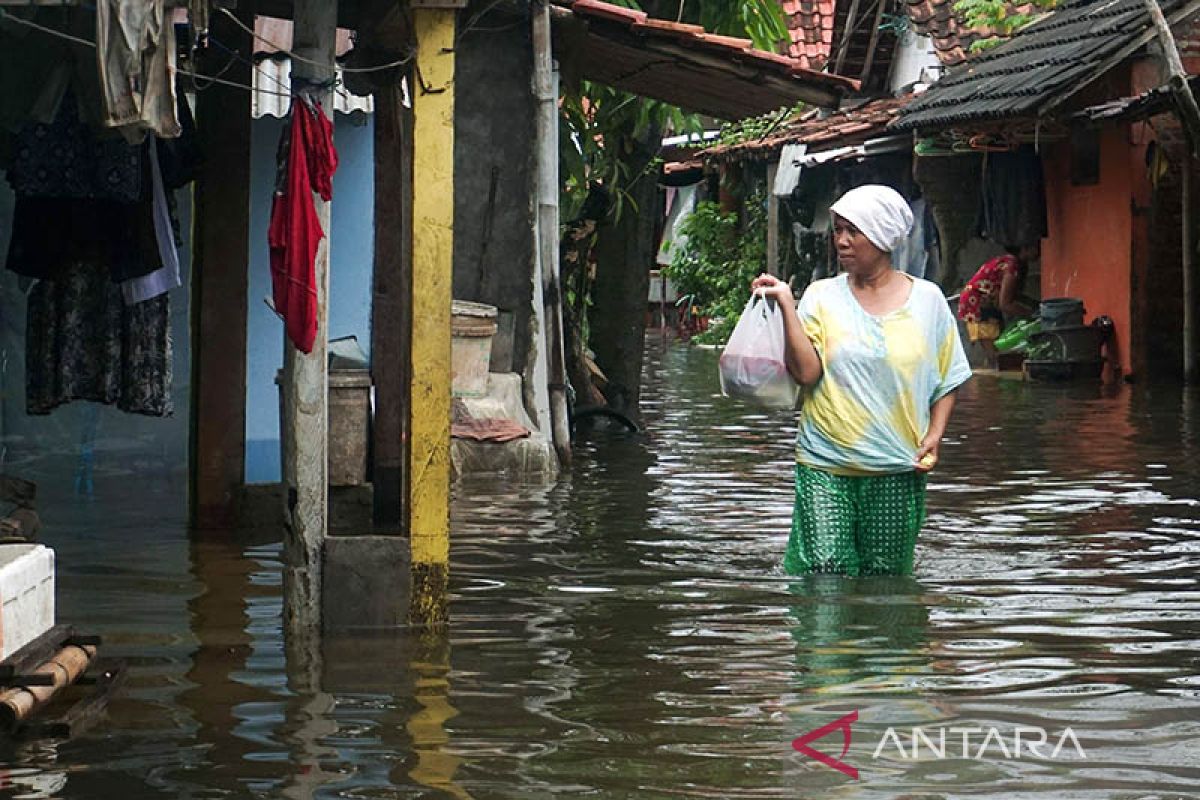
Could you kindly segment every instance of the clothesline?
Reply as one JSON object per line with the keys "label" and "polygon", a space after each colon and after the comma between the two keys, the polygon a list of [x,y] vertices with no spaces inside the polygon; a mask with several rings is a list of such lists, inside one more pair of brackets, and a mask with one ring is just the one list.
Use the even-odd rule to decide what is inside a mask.
{"label": "clothesline", "polygon": [[54,36],[79,44],[93,48],[97,47],[95,42],[68,34],[33,22],[14,15],[6,11],[0,6],[0,20],[6,20]]}
{"label": "clothesline", "polygon": [[[0,8],[0,20],[6,20],[58,38],[95,49],[97,45],[94,41],[75,36],[13,15]],[[220,78],[219,75],[210,75],[178,67],[177,71],[181,74],[226,86],[283,97],[295,97],[297,93],[289,90],[285,92],[262,88]],[[285,88],[282,82],[267,73],[251,61],[242,56],[210,35],[209,40],[220,47],[243,63],[247,63],[265,78]],[[333,85],[334,91],[344,94]],[[280,51],[293,57],[287,50]]]}
{"label": "clothesline", "polygon": [[260,35],[244,23],[227,8],[221,7],[217,9],[225,15],[244,31],[254,38],[285,54],[291,59],[327,70],[340,70],[345,73],[363,74],[387,70],[402,66],[412,61],[415,55],[415,48],[404,58],[385,64],[368,67],[346,67],[305,58],[288,49],[284,48]]}

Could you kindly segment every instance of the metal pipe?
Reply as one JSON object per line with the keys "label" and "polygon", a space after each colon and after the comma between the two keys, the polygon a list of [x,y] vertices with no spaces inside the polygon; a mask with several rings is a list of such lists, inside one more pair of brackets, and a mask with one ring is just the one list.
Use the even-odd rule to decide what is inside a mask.
{"label": "metal pipe", "polygon": [[553,62],[549,3],[545,0],[535,0],[532,16],[532,39],[534,55],[533,86],[537,109],[536,120],[537,154],[537,242],[542,284],[550,405],[550,417],[552,440],[561,465],[566,466],[571,462],[571,454],[563,332],[559,257],[558,88]]}

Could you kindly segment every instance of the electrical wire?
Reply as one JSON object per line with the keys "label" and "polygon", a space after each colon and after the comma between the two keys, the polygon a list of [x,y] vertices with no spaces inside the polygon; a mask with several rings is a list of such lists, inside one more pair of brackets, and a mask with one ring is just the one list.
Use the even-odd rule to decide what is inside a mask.
{"label": "electrical wire", "polygon": [[[209,39],[210,43],[223,50],[231,56],[231,60],[235,60],[250,67],[262,78],[270,81],[292,94],[290,86],[266,71],[254,61],[241,54],[210,34]],[[319,88],[328,88],[335,92],[347,102],[352,102],[348,92],[338,87],[336,78],[326,84],[319,84]]]}
{"label": "electrical wire", "polygon": [[215,83],[230,87],[243,89],[253,92],[259,92],[276,96],[285,97],[291,97],[296,96],[291,92],[281,92],[259,87],[255,87],[237,82],[208,75],[181,68],[177,68],[177,72],[183,75],[204,79],[211,83]]}
{"label": "electrical wire", "polygon": [[[280,97],[294,97],[296,93],[289,91],[283,92],[249,85],[221,78],[235,60],[240,60],[251,65],[259,74],[284,88],[288,88],[279,80],[270,75],[247,59],[211,37],[210,41],[216,42],[233,57],[215,76],[179,67],[175,68],[179,74],[206,81],[210,84],[218,84],[230,87],[243,89],[252,92],[256,91]],[[97,45],[92,41],[74,36],[61,31],[38,24],[13,15],[0,7],[0,20],[7,20],[46,34],[94,49]]]}
{"label": "electrical wire", "polygon": [[92,48],[96,48],[95,42],[74,36],[58,30],[50,28],[14,15],[0,8],[0,20],[6,20],[56,37]]}
{"label": "electrical wire", "polygon": [[413,60],[416,52],[411,52],[402,59],[385,64],[368,67],[341,67],[337,65],[305,58],[261,36],[243,22],[234,14],[226,8],[220,6],[218,10],[230,19],[240,28],[254,38],[297,61],[321,68],[325,70],[338,69],[345,73],[363,74],[389,70],[402,66]]}

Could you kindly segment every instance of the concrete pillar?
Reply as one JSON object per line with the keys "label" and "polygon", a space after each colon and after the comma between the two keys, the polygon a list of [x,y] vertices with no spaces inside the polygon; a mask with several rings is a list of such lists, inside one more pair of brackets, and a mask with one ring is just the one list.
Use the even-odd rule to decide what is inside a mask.
{"label": "concrete pillar", "polygon": [[446,622],[446,591],[448,583],[451,365],[451,324],[454,193],[454,93],[456,9],[414,8],[412,12],[417,49],[413,106],[412,307],[410,435],[408,457],[409,517],[412,587],[409,621],[422,627],[440,627]]}
{"label": "concrete pillar", "polygon": [[[284,482],[288,486],[290,514],[284,552],[285,632],[296,639],[312,636],[321,626],[321,553],[328,526],[327,483],[328,391],[327,359],[330,225],[330,204],[314,194],[315,209],[325,235],[315,256],[314,271],[318,311],[317,334],[310,354],[301,353],[285,338],[285,355],[282,382],[284,417],[282,421]],[[293,51],[307,61],[292,59],[293,92],[332,79],[335,53],[337,0],[295,0]],[[316,94],[328,116],[333,114],[332,87]]]}

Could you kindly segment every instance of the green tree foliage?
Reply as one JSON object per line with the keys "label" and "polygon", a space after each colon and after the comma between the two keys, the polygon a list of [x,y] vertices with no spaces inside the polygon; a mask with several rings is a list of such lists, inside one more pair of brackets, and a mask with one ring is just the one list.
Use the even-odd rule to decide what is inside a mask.
{"label": "green tree foliage", "polygon": [[1058,0],[1030,0],[1020,3],[1016,3],[1009,0],[957,0],[953,6],[956,12],[961,15],[968,26],[974,29],[988,31],[991,35],[974,42],[971,47],[972,51],[981,51],[998,45],[1006,38],[1021,28],[1039,18],[1046,12],[1056,7]]}
{"label": "green tree foliage", "polygon": [[696,340],[711,343],[724,343],[728,338],[748,298],[751,280],[766,269],[767,221],[767,204],[765,192],[756,191],[745,199],[742,219],[735,213],[722,214],[717,203],[709,201],[699,203],[695,211],[683,224],[681,232],[687,239],[685,246],[679,249],[667,271],[681,295],[690,295],[698,310],[712,319],[712,325]]}
{"label": "green tree foliage", "polygon": [[[668,104],[626,93],[585,80],[576,87],[565,87],[561,104],[560,147],[560,169],[562,176],[561,216],[565,220],[576,219],[591,183],[601,183],[607,188],[613,201],[610,213],[617,218],[628,209],[628,188],[636,180],[656,177],[658,162],[638,163],[630,157],[634,141],[668,131],[677,134],[699,133],[702,129],[700,118]],[[616,0],[617,4],[646,11],[652,16],[701,25],[710,32],[748,38],[760,49],[772,50],[789,35],[778,0],[646,0]]]}
{"label": "green tree foliage", "polygon": [[806,106],[802,101],[790,108],[784,107],[770,113],[727,123],[722,126],[715,142],[705,142],[697,145],[697,148],[716,146],[730,146],[762,139],[778,132],[794,121],[805,111]]}

